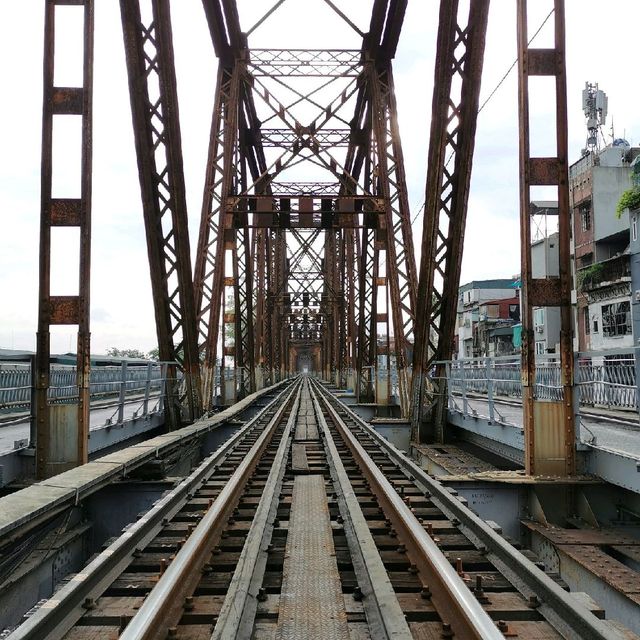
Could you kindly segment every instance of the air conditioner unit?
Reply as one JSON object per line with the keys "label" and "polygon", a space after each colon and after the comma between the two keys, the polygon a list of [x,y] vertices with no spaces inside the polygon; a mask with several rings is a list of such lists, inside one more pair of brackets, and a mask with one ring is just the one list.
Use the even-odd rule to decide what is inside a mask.
{"label": "air conditioner unit", "polygon": [[545,328],[541,325],[539,325],[535,327],[535,331],[539,333],[543,333],[544,329]]}

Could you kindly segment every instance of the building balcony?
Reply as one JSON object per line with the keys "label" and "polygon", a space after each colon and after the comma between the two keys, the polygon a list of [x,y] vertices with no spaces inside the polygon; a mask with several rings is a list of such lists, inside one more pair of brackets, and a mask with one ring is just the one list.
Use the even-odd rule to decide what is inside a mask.
{"label": "building balcony", "polygon": [[631,272],[629,254],[623,254],[612,258],[577,270],[577,287],[580,292],[589,292],[622,282],[630,282],[631,278]]}

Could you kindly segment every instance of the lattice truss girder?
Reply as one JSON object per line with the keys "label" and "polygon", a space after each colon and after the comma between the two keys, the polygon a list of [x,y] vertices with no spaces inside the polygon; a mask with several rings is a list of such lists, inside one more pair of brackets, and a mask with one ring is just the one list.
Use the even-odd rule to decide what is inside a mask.
{"label": "lattice truss girder", "polygon": [[[221,69],[218,86],[208,169],[195,280],[198,297],[200,333],[205,354],[205,382],[212,380],[222,328],[220,322],[223,278],[221,264],[222,236],[246,231],[246,225],[253,222],[245,210],[251,205],[245,196],[272,193],[272,179],[287,169],[309,159],[309,154],[313,154],[315,163],[331,173],[334,180],[339,164],[328,151],[336,145],[336,135],[342,145],[346,134],[333,128],[314,137],[313,132],[331,120],[335,111],[346,103],[350,94],[348,89],[340,90],[336,98],[331,98],[328,105],[320,105],[312,98],[308,98],[318,115],[305,130],[289,113],[290,109],[275,98],[265,82],[255,79],[241,61],[235,61],[231,69]],[[256,286],[252,302],[257,309],[250,324],[255,326],[255,348],[253,353],[248,349],[236,355],[235,367],[241,362],[242,353],[250,354],[251,366],[269,364],[262,369],[267,381],[271,381],[279,367],[273,365],[274,356],[283,354],[282,340],[273,345],[273,331],[267,329],[263,321],[267,307],[281,318],[288,316],[282,298],[284,283],[282,267],[265,269],[271,261],[256,259],[256,252],[266,256],[268,245],[282,244],[288,234],[281,234],[269,240],[266,230],[254,229],[252,244]],[[263,158],[263,130],[271,141],[278,139],[279,153],[269,164],[257,163],[256,170],[245,172],[246,182],[229,182],[224,163],[225,149],[230,146],[236,149],[234,167],[242,166],[247,142],[258,147]],[[248,122],[241,126],[238,118],[231,123],[232,114],[253,108],[258,101],[262,109],[260,129]],[[235,76],[243,99],[236,101],[230,95],[231,80]],[[280,188],[287,195],[299,195],[292,184]],[[247,310],[236,304],[237,318],[245,318]],[[277,120],[281,127],[265,128],[269,119]],[[205,397],[211,397],[212,386],[205,390]],[[226,218],[226,229],[220,229],[220,221]],[[288,281],[300,281],[293,272]],[[269,246],[270,252],[277,251],[278,246]],[[230,126],[237,128],[236,134],[230,133]],[[298,92],[294,99],[299,102],[302,95]],[[273,324],[274,318],[271,312],[268,324]],[[326,185],[314,185],[322,190]]]}
{"label": "lattice truss girder", "polygon": [[[206,408],[213,402],[215,373],[219,365],[232,368],[240,396],[255,391],[254,305],[262,306],[262,301],[255,296],[253,285],[253,257],[259,247],[266,252],[266,243],[262,237],[251,238],[247,222],[248,213],[240,207],[235,210],[228,205],[231,194],[244,192],[264,168],[264,158],[260,149],[256,153],[247,145],[245,132],[251,129],[253,109],[244,79],[244,66],[239,62],[230,68],[220,67],[212,123],[195,272],[195,283],[200,349],[204,355],[203,392]],[[257,279],[264,284],[263,273]]]}
{"label": "lattice truss girder", "polygon": [[[377,364],[378,288],[383,285],[386,293],[380,299],[386,315],[389,297],[403,408],[408,407],[408,353],[413,339],[416,272],[390,62],[396,45],[407,1],[374,0],[370,32],[365,35],[355,27],[364,44],[359,48],[335,50],[311,49],[249,49],[240,28],[235,3],[221,0],[205,0],[204,4],[220,63],[195,276],[200,342],[204,358],[204,402],[213,398],[215,366],[232,353],[225,341],[225,324],[235,325],[233,368],[245,370],[243,393],[252,390],[256,384],[248,372],[258,370],[260,383],[272,383],[291,370],[295,349],[323,348],[319,364],[325,376],[346,385],[347,373],[357,368],[356,376],[373,378]],[[235,305],[225,313],[225,286],[234,288]],[[233,277],[227,276],[225,250],[232,256]],[[367,330],[357,337],[357,318],[364,316]],[[378,273],[384,273],[384,285],[378,283]]]}
{"label": "lattice truss girder", "polygon": [[121,10],[134,129],[152,284],[160,358],[169,362],[177,362],[183,376],[180,384],[174,367],[170,366],[167,385],[167,423],[173,427],[179,425],[185,404],[189,419],[200,417],[202,406],[196,332],[194,296],[187,222],[187,215],[170,13],[168,0],[121,0]]}
{"label": "lattice truss girder", "polygon": [[457,0],[441,2],[436,60],[422,246],[419,286],[417,300],[418,307],[426,311],[417,318],[413,364],[412,421],[414,428],[414,437],[442,441],[446,409],[446,380],[442,362],[451,358],[457,312],[458,292],[477,115],[489,0],[476,0],[470,3],[468,15],[463,15]]}

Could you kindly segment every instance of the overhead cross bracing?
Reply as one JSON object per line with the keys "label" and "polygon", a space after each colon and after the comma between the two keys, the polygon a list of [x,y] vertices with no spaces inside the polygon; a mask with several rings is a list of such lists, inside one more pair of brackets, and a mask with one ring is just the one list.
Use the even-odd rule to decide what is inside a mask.
{"label": "overhead cross bracing", "polygon": [[214,372],[219,359],[238,376],[237,393],[242,395],[290,375],[300,354],[310,357],[313,367],[340,386],[355,380],[360,398],[372,400],[377,362],[377,334],[392,332],[403,407],[408,409],[408,354],[413,333],[416,273],[391,68],[406,3],[370,2],[371,21],[366,35],[334,3],[316,2],[312,10],[336,11],[336,20],[347,25],[344,49],[285,48],[289,29],[281,29],[277,49],[251,48],[251,40],[268,19],[273,32],[284,9],[277,2],[270,11],[256,18],[256,28],[244,24],[234,3],[204,3],[214,45],[220,60],[195,276],[196,301],[203,366],[205,408],[213,399]]}

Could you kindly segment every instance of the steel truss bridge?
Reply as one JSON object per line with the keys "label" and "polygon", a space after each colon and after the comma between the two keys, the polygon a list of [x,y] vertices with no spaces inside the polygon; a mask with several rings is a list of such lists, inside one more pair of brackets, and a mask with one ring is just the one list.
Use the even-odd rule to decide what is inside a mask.
{"label": "steel truss bridge", "polygon": [[[219,394],[213,389],[217,371],[221,369],[223,405],[303,370],[313,371],[340,387],[354,388],[359,402],[388,402],[392,385],[378,383],[380,369],[392,370],[401,416],[411,420],[415,442],[443,441],[447,400],[444,364],[451,357],[489,5],[489,0],[443,1],[440,7],[420,266],[416,264],[394,86],[393,63],[407,5],[407,0],[372,0],[368,31],[364,32],[334,2],[323,0],[352,33],[341,49],[286,49],[284,36],[273,49],[251,47],[252,37],[274,14],[288,10],[278,1],[253,25],[241,24],[238,8],[233,0],[202,0],[218,67],[197,246],[190,248],[169,0],[121,1],[121,14],[160,360],[175,363],[167,374],[166,422],[171,429],[211,411]],[[89,324],[91,219],[94,2],[90,1],[46,0],[40,277],[35,403],[37,476],[42,477],[87,460],[90,329]],[[564,2],[554,1],[555,41],[551,49],[530,48],[526,0],[518,1],[518,17],[523,331],[522,374],[528,472],[575,473],[571,331]],[[52,426],[62,420],[48,400],[51,325],[78,324],[77,412],[64,436],[78,443],[65,459],[53,460],[59,451]],[[530,187],[541,185],[557,187],[560,242],[560,278],[533,279],[530,254],[531,218]],[[534,395],[535,366],[532,309],[535,305],[561,307],[561,402],[541,402]],[[52,129],[57,115],[74,115],[82,120],[80,198],[52,198]],[[83,83],[75,88],[54,85],[56,8],[75,4],[83,13]],[[529,150],[529,78],[550,76],[556,84],[556,128],[548,133],[558,149],[554,157],[531,157]],[[50,292],[51,229],[60,225],[80,229],[79,295],[58,297]],[[553,438],[540,424],[550,418],[559,428]]]}
{"label": "steel truss bridge", "polygon": [[[278,33],[277,48],[253,48],[254,36],[294,1],[270,0],[253,24],[244,24],[236,0],[201,0],[218,64],[207,159],[197,246],[190,247],[170,0],[119,0],[160,361],[91,372],[90,321],[94,0],[45,0],[40,269],[37,351],[30,367],[3,369],[5,409],[31,408],[31,446],[13,452],[16,466],[34,465],[36,480],[4,487],[4,454],[0,465],[0,639],[191,638],[564,638],[629,640],[638,631],[638,490],[626,480],[638,459],[598,447],[592,432],[590,476],[578,462],[579,418],[605,398],[611,424],[637,402],[636,361],[601,371],[572,354],[570,241],[564,0],[551,0],[554,40],[550,48],[532,48],[526,0],[517,0],[520,177],[522,358],[451,361],[490,0],[440,0],[420,262],[416,263],[392,66],[409,0],[371,0],[366,32],[351,19],[349,3],[319,0],[349,35],[340,49],[287,48],[287,33]],[[557,189],[559,229],[559,278],[533,278],[531,254],[533,186]],[[53,133],[58,116],[73,116],[82,124],[79,198],[53,196]],[[77,228],[80,236],[79,295],[53,296],[51,237],[55,227]],[[84,17],[74,23],[83,42],[81,85],[55,85],[59,9],[67,4]],[[555,124],[547,133],[555,154],[540,158],[530,154],[529,108],[541,75],[555,83]],[[560,308],[560,354],[553,362],[535,358],[534,306]],[[495,466],[446,442],[454,428],[475,431],[473,443],[493,438],[525,472]],[[49,332],[55,325],[78,325],[76,369],[53,367]],[[406,431],[367,423],[339,392],[348,387],[359,410],[396,402]],[[90,395],[116,399],[118,405],[105,425],[90,432]],[[128,437],[135,421],[145,423],[135,442]]]}

